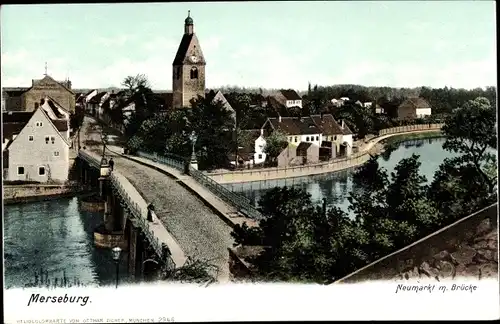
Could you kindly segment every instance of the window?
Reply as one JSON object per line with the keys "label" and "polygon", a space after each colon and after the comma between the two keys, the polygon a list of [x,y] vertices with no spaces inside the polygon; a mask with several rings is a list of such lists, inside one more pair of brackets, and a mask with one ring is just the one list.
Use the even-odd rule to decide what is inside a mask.
{"label": "window", "polygon": [[298,137],[296,136],[295,135],[294,141],[297,142],[298,141]]}
{"label": "window", "polygon": [[18,167],[18,172],[17,170],[18,175],[24,175],[25,172],[24,167]]}
{"label": "window", "polygon": [[192,67],[191,71],[190,72],[190,79],[198,79],[198,69],[196,67]]}
{"label": "window", "polygon": [[55,137],[53,136],[51,136],[51,143],[54,144],[55,142]]}
{"label": "window", "polygon": [[319,136],[316,136],[316,141],[319,141]]}
{"label": "window", "polygon": [[45,139],[46,144],[50,143],[49,142],[49,136],[46,136]]}
{"label": "window", "polygon": [[335,134],[334,139],[335,140],[337,140],[337,136]]}
{"label": "window", "polygon": [[54,154],[54,156],[59,156],[59,151],[55,151]]}
{"label": "window", "polygon": [[35,138],[31,135],[29,135],[29,139],[28,137],[29,141],[33,141],[34,139]]}
{"label": "window", "polygon": [[262,159],[262,154],[258,154],[258,159]]}
{"label": "window", "polygon": [[306,142],[309,142],[309,137],[306,137]]}
{"label": "window", "polygon": [[45,176],[45,167],[41,166],[43,167],[39,167],[39,175],[43,176],[44,174]]}
{"label": "window", "polygon": [[39,127],[43,126],[42,122],[40,121],[41,122],[36,122],[36,126]]}
{"label": "window", "polygon": [[292,137],[289,137],[289,141],[292,142]]}

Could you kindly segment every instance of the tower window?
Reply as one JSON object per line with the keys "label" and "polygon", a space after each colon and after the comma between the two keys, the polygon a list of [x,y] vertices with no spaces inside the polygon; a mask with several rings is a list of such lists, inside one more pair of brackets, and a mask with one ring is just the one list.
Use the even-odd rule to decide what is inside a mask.
{"label": "tower window", "polygon": [[190,72],[190,79],[198,79],[198,69],[195,67],[193,67]]}

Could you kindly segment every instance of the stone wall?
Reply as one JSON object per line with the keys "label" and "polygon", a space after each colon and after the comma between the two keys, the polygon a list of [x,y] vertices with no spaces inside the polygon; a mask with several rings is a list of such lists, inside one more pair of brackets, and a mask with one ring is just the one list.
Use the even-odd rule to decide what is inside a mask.
{"label": "stone wall", "polygon": [[488,278],[498,278],[498,205],[497,203],[462,219],[414,243],[409,246],[383,258],[341,279],[336,283],[350,283],[374,280],[416,280],[424,278],[433,278],[437,280],[467,277],[479,279]]}

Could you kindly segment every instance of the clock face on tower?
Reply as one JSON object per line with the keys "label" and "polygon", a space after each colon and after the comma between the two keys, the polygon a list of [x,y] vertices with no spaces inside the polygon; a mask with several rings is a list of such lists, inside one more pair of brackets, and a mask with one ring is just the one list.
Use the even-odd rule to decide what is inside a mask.
{"label": "clock face on tower", "polygon": [[198,57],[194,55],[190,56],[190,61],[193,63],[197,63],[198,61]]}

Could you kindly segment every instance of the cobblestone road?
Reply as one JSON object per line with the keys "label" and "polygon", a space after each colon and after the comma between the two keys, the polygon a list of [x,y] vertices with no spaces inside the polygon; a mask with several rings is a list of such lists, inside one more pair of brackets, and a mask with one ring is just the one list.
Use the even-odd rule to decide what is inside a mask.
{"label": "cobblestone road", "polygon": [[[154,204],[156,213],[167,229],[175,238],[187,256],[200,259],[208,259],[219,267],[219,281],[225,282],[229,278],[228,260],[228,252],[227,248],[232,246],[233,241],[230,235],[231,228],[215,214],[201,201],[173,179],[153,169],[113,154],[115,168],[128,179],[147,201]],[[100,136],[88,128],[84,126],[85,138],[99,141]],[[93,146],[87,144],[87,148],[97,152],[101,151],[101,148]]]}

